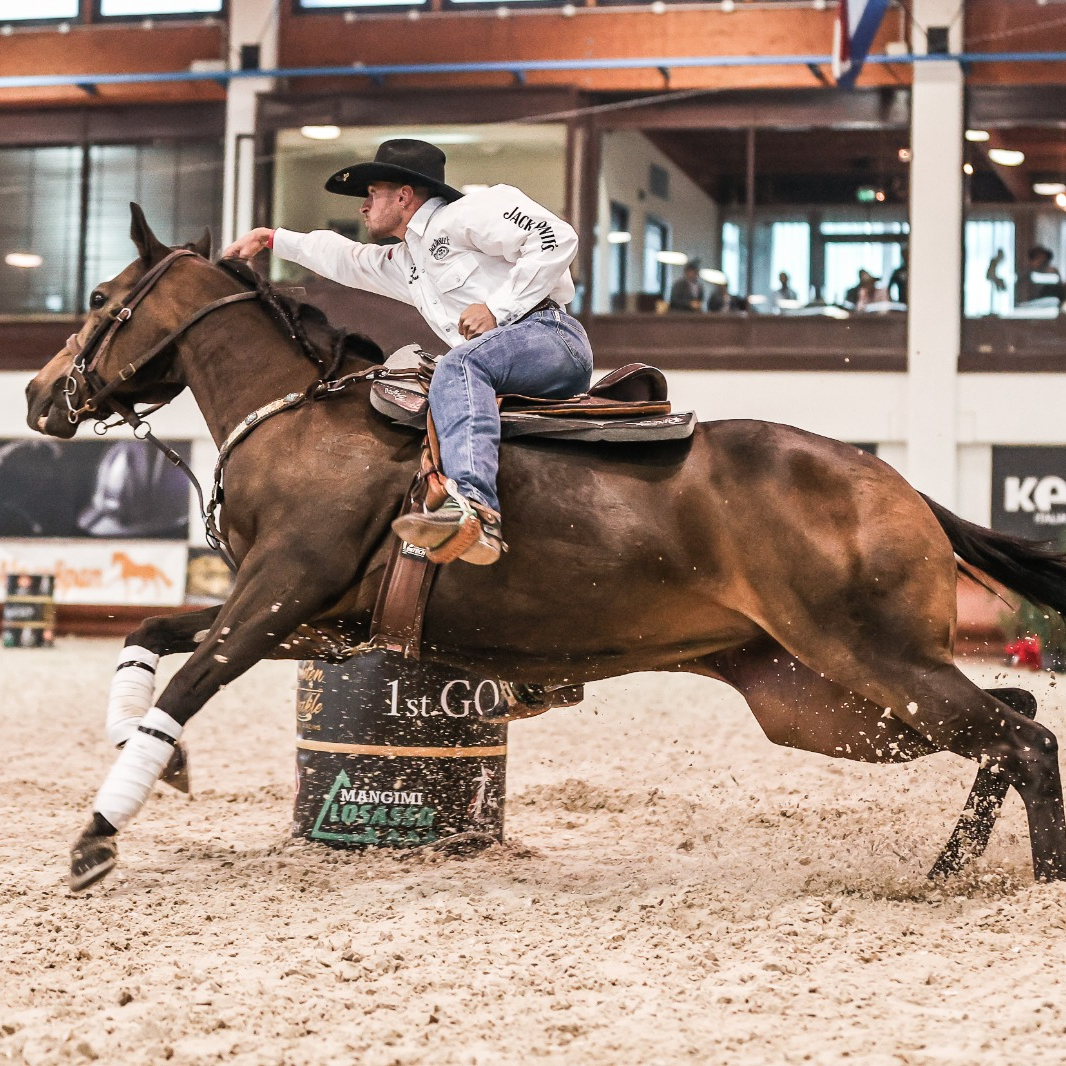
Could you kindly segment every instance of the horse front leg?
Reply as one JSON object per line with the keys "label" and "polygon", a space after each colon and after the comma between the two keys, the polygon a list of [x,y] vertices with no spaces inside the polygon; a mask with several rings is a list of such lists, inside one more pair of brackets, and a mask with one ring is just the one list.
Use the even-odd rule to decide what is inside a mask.
{"label": "horse front leg", "polygon": [[[75,842],[71,853],[70,890],[81,891],[107,875],[117,862],[117,834],[138,813],[173,756],[188,720],[220,689],[267,655],[302,623],[317,614],[336,591],[327,581],[331,568],[326,560],[315,560],[315,565],[288,575],[275,575],[279,567],[247,558],[232,596],[219,610],[209,630],[151,708],[145,712],[127,740],[95,798],[91,822]],[[242,581],[245,574],[256,575]]]}
{"label": "horse front leg", "polygon": [[[106,717],[105,732],[108,740],[118,748],[122,748],[134,733],[151,706],[155,688],[155,676],[160,659],[167,654],[194,651],[197,645],[196,637],[209,629],[215,621],[220,610],[220,605],[179,615],[153,617],[146,620],[126,638],[111,685]],[[185,794],[190,793],[190,783],[187,750],[177,742],[162,776],[163,781]]]}

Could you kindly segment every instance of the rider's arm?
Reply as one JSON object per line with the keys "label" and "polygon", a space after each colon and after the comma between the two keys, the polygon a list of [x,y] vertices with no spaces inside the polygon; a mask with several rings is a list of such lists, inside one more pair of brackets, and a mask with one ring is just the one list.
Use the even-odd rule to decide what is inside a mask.
{"label": "rider's arm", "polygon": [[279,228],[274,231],[272,249],[275,255],[303,266],[323,276],[348,286],[372,292],[408,303],[412,303],[407,277],[409,272],[409,253],[404,245],[380,246],[357,243],[331,230],[318,230],[306,234]]}
{"label": "rider's arm", "polygon": [[[523,315],[550,294],[566,273],[577,252],[577,234],[570,225],[514,187],[499,185],[486,191],[465,197],[453,204],[455,230],[471,247],[490,255],[496,255],[514,264],[506,278],[484,301],[500,326],[507,325]],[[573,290],[567,275],[568,294],[563,301],[572,297]]]}

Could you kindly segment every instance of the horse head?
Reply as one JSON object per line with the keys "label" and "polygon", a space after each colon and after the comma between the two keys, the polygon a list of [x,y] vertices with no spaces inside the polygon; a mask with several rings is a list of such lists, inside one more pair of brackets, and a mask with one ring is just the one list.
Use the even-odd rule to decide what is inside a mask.
{"label": "horse head", "polygon": [[173,345],[156,353],[159,357],[137,366],[140,357],[167,336],[171,325],[180,318],[179,295],[171,284],[155,291],[151,315],[134,316],[132,312],[177,256],[209,257],[211,240],[208,230],[198,241],[177,249],[169,248],[154,235],[139,205],[131,203],[131,236],[139,256],[114,278],[97,286],[89,296],[89,312],[81,328],[31,381],[26,390],[29,427],[48,436],[72,438],[83,421],[106,419],[120,407],[137,403],[168,403],[186,386],[172,360]]}

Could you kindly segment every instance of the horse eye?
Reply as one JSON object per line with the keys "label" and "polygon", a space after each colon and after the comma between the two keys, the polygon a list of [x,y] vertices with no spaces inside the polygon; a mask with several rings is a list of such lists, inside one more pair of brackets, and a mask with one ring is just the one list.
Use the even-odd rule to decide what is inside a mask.
{"label": "horse eye", "polygon": [[96,310],[100,309],[107,303],[107,296],[102,292],[98,291],[94,291],[90,298],[90,305],[91,309]]}

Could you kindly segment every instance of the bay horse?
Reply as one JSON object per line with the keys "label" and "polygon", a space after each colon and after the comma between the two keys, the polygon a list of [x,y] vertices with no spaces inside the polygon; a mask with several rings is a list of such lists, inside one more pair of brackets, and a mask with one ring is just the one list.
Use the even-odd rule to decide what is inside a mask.
{"label": "bay horse", "polygon": [[[502,445],[499,477],[510,550],[495,567],[445,566],[439,572],[425,618],[426,653],[476,674],[541,685],[577,684],[637,671],[689,671],[725,682],[741,693],[770,741],[836,758],[892,764],[944,750],[979,762],[977,805],[994,811],[1009,784],[1025,802],[1036,879],[1066,877],[1066,829],[1055,736],[1031,719],[1036,702],[1022,690],[982,691],[955,666],[957,557],[1021,594],[1062,612],[1066,607],[1066,558],[1048,548],[969,524],[920,494],[887,464],[851,446],[784,425],[737,420],[701,423],[690,440],[635,447],[540,441]],[[321,402],[306,402],[263,422],[229,454],[221,528],[238,564],[233,592],[222,606],[145,622],[127,638],[126,687],[112,697],[143,716],[109,774],[127,790],[119,817],[95,813],[72,850],[71,888],[85,888],[117,862],[117,831],[138,811],[159,775],[174,773],[181,727],[220,689],[265,656],[309,657],[294,635],[303,627],[365,641],[390,545],[390,527],[417,468],[420,438],[372,411],[366,385],[359,382]],[[69,439],[81,423],[139,403],[161,403],[189,387],[218,446],[249,416],[282,397],[312,391],[322,372],[243,280],[209,260],[210,237],[175,251],[157,240],[137,205],[131,205],[136,260],[92,292],[86,323],[27,387],[29,426],[45,434]],[[153,685],[129,680],[131,672],[172,651],[192,654],[152,704]],[[371,367],[381,352],[365,340],[348,361],[349,368]],[[938,871],[954,872],[965,858],[955,854]]]}

